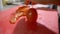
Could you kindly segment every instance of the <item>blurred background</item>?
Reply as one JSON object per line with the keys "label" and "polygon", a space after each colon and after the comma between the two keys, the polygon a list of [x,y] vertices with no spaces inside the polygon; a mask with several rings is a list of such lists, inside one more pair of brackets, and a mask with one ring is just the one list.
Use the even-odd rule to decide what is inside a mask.
{"label": "blurred background", "polygon": [[[21,5],[25,4],[25,1],[27,0],[0,0],[0,10],[4,10],[12,7]],[[56,9],[59,10],[60,6],[55,5],[51,4],[47,4],[47,5],[40,4],[39,6],[41,7],[45,7],[44,6],[52,9]],[[58,7],[58,8],[57,9],[57,7]]]}
{"label": "blurred background", "polygon": [[2,10],[10,8],[18,5],[22,5],[24,2],[24,0],[0,0],[0,10]]}

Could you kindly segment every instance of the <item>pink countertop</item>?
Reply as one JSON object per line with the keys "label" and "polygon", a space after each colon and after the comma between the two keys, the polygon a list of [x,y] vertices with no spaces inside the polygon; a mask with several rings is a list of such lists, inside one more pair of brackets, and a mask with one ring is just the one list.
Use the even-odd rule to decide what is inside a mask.
{"label": "pink countertop", "polygon": [[[56,34],[60,33],[58,32],[59,30],[58,30],[58,14],[56,10],[51,10],[51,9],[48,10],[48,9],[36,9],[38,14],[38,19],[37,19],[37,23],[44,25],[47,28],[56,33]],[[13,32],[15,33],[15,32],[18,31],[19,29],[21,29],[24,34],[24,29],[21,29],[21,27],[23,27],[25,25],[21,23],[20,25],[18,23],[12,24],[9,23],[9,20],[12,13],[16,11],[18,7],[14,7],[0,12],[0,34],[13,34]],[[17,34],[22,34],[22,33],[19,33],[17,32]],[[19,19],[23,19],[23,17]],[[15,29],[18,29],[15,31]],[[27,24],[27,23],[24,23]],[[44,32],[44,31],[41,31]],[[26,28],[26,26],[25,27]],[[20,28],[19,28],[20,27]],[[41,28],[41,27],[40,27]],[[19,31],[20,32],[20,31]]]}

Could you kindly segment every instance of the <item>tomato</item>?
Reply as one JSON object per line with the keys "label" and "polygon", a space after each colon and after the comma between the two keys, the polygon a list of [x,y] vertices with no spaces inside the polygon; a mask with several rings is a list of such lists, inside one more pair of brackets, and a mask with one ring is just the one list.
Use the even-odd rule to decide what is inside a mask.
{"label": "tomato", "polygon": [[35,22],[37,19],[37,13],[36,9],[32,8],[31,7],[28,11],[27,16],[26,14],[28,21],[29,22]]}

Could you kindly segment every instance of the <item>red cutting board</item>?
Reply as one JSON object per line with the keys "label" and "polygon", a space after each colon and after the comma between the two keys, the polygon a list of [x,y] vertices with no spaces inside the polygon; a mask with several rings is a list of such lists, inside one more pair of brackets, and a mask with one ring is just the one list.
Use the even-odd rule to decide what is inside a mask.
{"label": "red cutting board", "polygon": [[[42,34],[43,33],[43,34],[48,34],[48,32],[55,32],[57,34],[60,33],[58,32],[59,30],[58,30],[58,12],[56,10],[52,10],[52,9],[36,9],[38,14],[38,19],[37,19],[37,22],[39,25],[38,25],[38,29],[37,26],[34,25],[34,26],[33,25],[27,26],[28,22],[24,22],[24,17],[21,17],[15,24],[11,24],[9,23],[9,20],[12,13],[14,13],[18,9],[19,6],[15,7],[0,12],[0,34]],[[33,28],[33,30],[30,31],[29,29],[27,30],[27,28],[32,27]],[[33,27],[35,27],[34,29]],[[41,30],[40,32],[39,30]],[[35,30],[35,29],[37,29]],[[47,31],[45,32],[45,31]],[[47,33],[46,32],[47,32]]]}

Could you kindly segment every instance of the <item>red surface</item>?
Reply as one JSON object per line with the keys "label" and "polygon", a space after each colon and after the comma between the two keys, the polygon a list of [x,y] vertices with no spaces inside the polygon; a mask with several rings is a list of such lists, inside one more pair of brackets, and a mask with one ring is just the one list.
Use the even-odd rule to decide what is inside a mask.
{"label": "red surface", "polygon": [[49,10],[41,9],[37,9],[38,17],[37,22],[30,24],[29,22],[25,22],[25,21],[24,17],[22,17],[14,24],[10,24],[9,21],[11,14],[16,11],[18,7],[13,7],[15,8],[11,8],[7,10],[5,10],[1,12],[0,13],[0,34],[54,34],[54,33],[58,34],[58,15],[57,11],[53,10]]}

